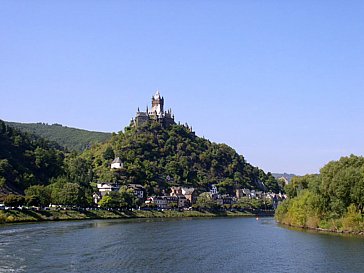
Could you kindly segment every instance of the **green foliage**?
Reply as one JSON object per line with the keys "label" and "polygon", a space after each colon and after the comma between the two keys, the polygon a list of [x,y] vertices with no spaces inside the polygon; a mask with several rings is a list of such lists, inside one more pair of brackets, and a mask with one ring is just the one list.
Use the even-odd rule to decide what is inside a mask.
{"label": "green foliage", "polygon": [[99,202],[100,207],[103,208],[110,208],[114,209],[119,208],[125,209],[127,208],[131,208],[135,207],[137,203],[137,199],[134,195],[132,190],[125,188],[127,187],[122,187],[119,192],[110,192],[106,195],[102,197],[102,198]]}
{"label": "green foliage", "polygon": [[24,205],[25,200],[23,196],[11,194],[10,194],[5,197],[4,202],[5,206],[14,207],[16,207]]}
{"label": "green foliage", "polygon": [[39,205],[44,207],[49,205],[51,202],[51,189],[42,185],[33,185],[26,189],[25,192],[26,196],[24,197],[31,199],[31,198],[35,198],[40,201],[38,205]]}
{"label": "green foliage", "polygon": [[201,194],[200,194],[198,198],[197,197],[196,205],[198,209],[200,209],[212,211],[217,211],[221,209],[222,208],[220,204],[218,204],[216,200],[213,200],[210,193],[209,192],[205,192]]}
{"label": "green foliage", "polygon": [[41,205],[40,198],[37,196],[25,196],[25,204],[28,206],[39,206]]}
{"label": "green foliage", "polygon": [[51,200],[53,204],[63,205],[70,206],[83,206],[87,205],[87,200],[85,192],[85,189],[78,184],[76,183],[72,183],[68,182],[64,183],[64,181],[57,181],[57,182],[51,185]]}
{"label": "green foliage", "polygon": [[106,160],[113,160],[115,156],[114,152],[111,146],[108,146],[104,152],[103,154],[103,158]]}
{"label": "green foliage", "polygon": [[101,200],[98,202],[100,203],[98,203],[101,208],[117,208],[118,205],[117,202],[115,202],[111,196],[107,195],[106,195],[104,196],[103,196]]}
{"label": "green foliage", "polygon": [[[137,183],[144,185],[149,194],[159,194],[162,190],[174,185],[179,185],[195,187],[200,192],[208,191],[209,184],[219,184],[223,192],[234,194],[234,187],[247,187],[252,189],[262,187],[259,181],[265,183],[268,190],[279,191],[277,182],[270,174],[266,174],[261,170],[247,163],[243,157],[239,155],[230,147],[224,144],[217,144],[203,138],[199,138],[186,127],[179,125],[175,125],[165,128],[155,122],[150,122],[136,128],[128,126],[125,131],[113,136],[110,141],[102,145],[98,145],[86,151],[79,157],[89,162],[92,167],[93,181],[118,182],[122,184]],[[109,170],[113,154],[121,159],[124,163],[124,168],[120,170]],[[171,178],[167,182],[167,175]]]}
{"label": "green foliage", "polygon": [[[90,147],[95,144],[104,142],[111,138],[111,133],[96,132],[73,128],[68,127],[57,124],[50,125],[43,123],[24,123],[6,122],[7,124],[24,132],[34,134],[42,137],[51,141],[55,142],[68,149],[72,151],[81,151],[85,149]],[[21,143],[21,138],[16,142]]]}
{"label": "green foliage", "polygon": [[358,210],[354,204],[351,204],[347,209],[347,211],[344,216],[342,220],[342,225],[343,229],[349,231],[354,232],[358,232],[363,231],[364,225],[362,213]]}
{"label": "green foliage", "polygon": [[291,182],[285,189],[290,198],[282,203],[276,211],[276,219],[280,222],[294,226],[326,228],[336,230],[342,229],[348,231],[362,231],[364,226],[362,217],[364,200],[364,158],[352,155],[349,157],[343,157],[338,161],[329,163],[322,168],[319,175],[307,175],[303,177],[294,177]]}
{"label": "green foliage", "polygon": [[60,147],[36,136],[27,133],[23,133],[7,125],[2,121],[0,119],[0,177],[4,178],[7,186],[21,190],[35,184],[47,184],[51,178],[61,175],[63,172],[63,152],[59,149]]}
{"label": "green foliage", "polygon": [[92,180],[93,176],[93,174],[90,162],[81,157],[79,157],[77,153],[71,153],[66,157],[64,162],[66,175],[67,175],[68,181],[71,181],[79,184],[85,186],[89,185]]}

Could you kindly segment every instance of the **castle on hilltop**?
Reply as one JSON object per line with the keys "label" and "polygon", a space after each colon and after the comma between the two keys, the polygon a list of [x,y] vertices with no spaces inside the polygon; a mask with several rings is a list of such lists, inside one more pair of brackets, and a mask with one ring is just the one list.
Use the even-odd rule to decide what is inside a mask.
{"label": "castle on hilltop", "polygon": [[138,109],[135,118],[131,120],[131,124],[135,126],[138,126],[148,121],[156,121],[163,125],[165,127],[175,124],[174,117],[174,115],[172,115],[172,110],[170,109],[166,111],[164,111],[164,99],[160,94],[159,90],[157,90],[155,94],[152,98],[152,107],[149,111],[148,107],[147,107],[145,112],[140,111],[138,107]]}

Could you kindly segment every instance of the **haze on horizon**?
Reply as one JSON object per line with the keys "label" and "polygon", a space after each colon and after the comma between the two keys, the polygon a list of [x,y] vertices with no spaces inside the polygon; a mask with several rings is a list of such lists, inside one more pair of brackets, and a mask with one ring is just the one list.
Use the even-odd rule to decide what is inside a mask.
{"label": "haze on horizon", "polygon": [[145,109],[157,87],[165,98],[165,108],[172,108],[177,120],[192,125],[197,134],[216,142],[226,143],[245,156],[247,161],[267,171],[301,174],[317,172],[328,161],[352,154],[364,155],[364,104],[364,1],[124,1],[64,1],[55,2],[36,1],[3,1],[0,5],[0,118],[8,121],[60,123],[67,126],[99,131],[120,131],[128,124],[138,108]]}

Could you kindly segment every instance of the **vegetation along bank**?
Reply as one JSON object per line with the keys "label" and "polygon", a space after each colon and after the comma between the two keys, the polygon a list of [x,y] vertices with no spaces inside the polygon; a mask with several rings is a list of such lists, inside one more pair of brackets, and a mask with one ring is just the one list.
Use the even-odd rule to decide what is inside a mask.
{"label": "vegetation along bank", "polygon": [[348,157],[343,157],[338,161],[333,161],[324,166],[318,174],[299,177],[294,177],[291,182],[285,188],[288,198],[278,208],[275,215],[276,220],[281,224],[297,227],[327,231],[343,233],[363,234],[364,230],[363,208],[364,202],[364,158],[352,155]]}

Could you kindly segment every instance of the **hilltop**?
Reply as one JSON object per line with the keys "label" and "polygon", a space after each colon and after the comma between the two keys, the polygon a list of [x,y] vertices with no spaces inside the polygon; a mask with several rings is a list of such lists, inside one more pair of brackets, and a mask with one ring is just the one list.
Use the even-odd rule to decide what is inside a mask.
{"label": "hilltop", "polygon": [[50,125],[45,123],[27,123],[9,122],[5,122],[6,124],[18,129],[23,132],[31,133],[37,135],[50,141],[54,141],[63,147],[71,151],[82,151],[87,148],[96,143],[104,142],[111,138],[111,133],[97,132],[80,129],[64,126],[60,124],[54,124]]}
{"label": "hilltop", "polygon": [[272,173],[273,176],[277,179],[282,178],[282,177],[286,179],[288,182],[289,183],[291,182],[292,178],[296,176],[295,174],[281,173]]}
{"label": "hilltop", "polygon": [[[41,123],[33,124],[7,123],[1,122],[0,135],[0,188],[14,188],[21,192],[25,192],[29,203],[46,204],[91,205],[93,201],[93,192],[97,191],[97,183],[104,182],[122,185],[139,184],[145,191],[147,196],[165,196],[172,186],[192,188],[196,195],[207,192],[215,185],[221,195],[235,196],[236,190],[244,188],[278,193],[282,189],[271,173],[267,173],[249,163],[232,148],[225,144],[219,144],[197,136],[189,126],[176,123],[171,109],[164,111],[164,99],[158,91],[152,98],[152,108],[143,112],[138,109],[135,117],[125,129],[117,134],[106,134],[65,127],[58,124],[49,125]],[[124,166],[116,169],[111,168],[111,164],[116,158]],[[120,204],[133,204],[129,201],[116,201]],[[59,145],[75,150],[70,152]],[[122,188],[118,198],[124,193]]]}

